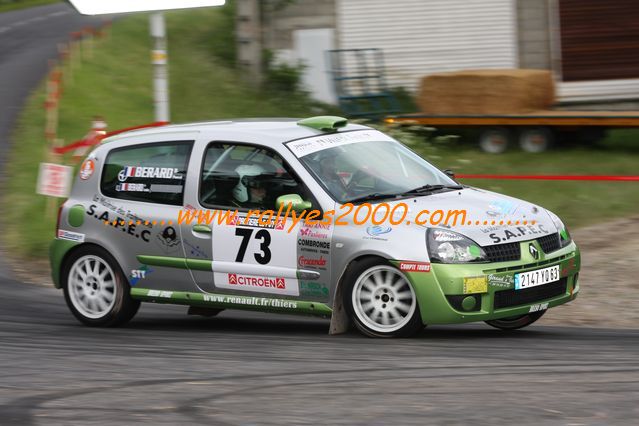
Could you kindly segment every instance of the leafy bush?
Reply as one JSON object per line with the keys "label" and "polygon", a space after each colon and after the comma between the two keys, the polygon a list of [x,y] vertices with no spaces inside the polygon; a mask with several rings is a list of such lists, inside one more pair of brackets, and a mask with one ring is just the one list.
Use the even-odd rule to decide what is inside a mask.
{"label": "leafy bush", "polygon": [[276,61],[272,50],[265,49],[263,52],[264,72],[263,84],[265,89],[271,92],[303,93],[302,84],[302,75],[306,66],[301,63],[294,65],[283,62]]}

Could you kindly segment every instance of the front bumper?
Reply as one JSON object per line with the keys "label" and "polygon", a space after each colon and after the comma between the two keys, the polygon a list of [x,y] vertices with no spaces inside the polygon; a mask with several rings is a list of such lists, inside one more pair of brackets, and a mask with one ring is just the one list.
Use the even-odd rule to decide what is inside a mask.
{"label": "front bumper", "polygon": [[[580,252],[573,241],[566,247],[546,255],[541,252],[540,258],[536,260],[527,253],[526,247],[529,242],[522,242],[522,257],[519,261],[475,264],[432,264],[430,272],[410,272],[405,274],[413,285],[417,298],[423,324],[448,324],[490,320],[526,314],[537,310],[551,308],[568,302],[576,298],[579,291],[578,275],[580,267]],[[523,290],[514,290],[514,274],[550,267],[559,264],[560,272],[560,281]],[[474,293],[464,288],[464,278],[476,277],[487,282],[487,290]],[[475,300],[463,300],[470,297]]]}

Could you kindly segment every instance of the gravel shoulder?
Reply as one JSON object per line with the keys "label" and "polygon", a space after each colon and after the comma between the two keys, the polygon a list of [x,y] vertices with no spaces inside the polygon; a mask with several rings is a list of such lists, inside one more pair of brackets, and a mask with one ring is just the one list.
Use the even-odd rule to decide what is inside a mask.
{"label": "gravel shoulder", "polygon": [[639,275],[639,216],[635,216],[578,229],[570,233],[581,249],[582,263],[579,279],[580,285],[580,294],[576,300],[558,309],[551,309],[540,322],[541,324],[584,325],[595,327],[614,327],[639,328]]}
{"label": "gravel shoulder", "polygon": [[[582,266],[580,274],[580,295],[576,300],[559,308],[550,310],[539,322],[540,325],[565,325],[611,328],[617,327],[626,328],[638,328],[639,318],[639,274],[636,269],[639,264],[639,215],[578,229],[571,232],[573,238],[580,247],[582,256]],[[43,286],[52,286],[48,261],[41,259],[26,262],[13,259],[9,263],[15,278],[24,283]]]}

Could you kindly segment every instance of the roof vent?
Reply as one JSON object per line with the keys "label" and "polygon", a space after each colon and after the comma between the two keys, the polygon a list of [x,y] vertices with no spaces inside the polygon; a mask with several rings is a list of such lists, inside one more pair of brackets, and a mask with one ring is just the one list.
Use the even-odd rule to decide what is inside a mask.
{"label": "roof vent", "polygon": [[298,125],[303,126],[309,127],[315,129],[326,132],[334,132],[341,128],[347,126],[348,122],[346,118],[335,116],[317,116],[304,119],[297,122]]}

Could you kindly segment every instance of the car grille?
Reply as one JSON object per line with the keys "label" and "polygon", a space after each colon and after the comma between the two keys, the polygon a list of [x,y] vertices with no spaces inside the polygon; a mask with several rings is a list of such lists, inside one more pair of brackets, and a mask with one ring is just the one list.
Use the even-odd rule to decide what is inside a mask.
{"label": "car grille", "polygon": [[510,243],[488,246],[482,247],[486,253],[487,257],[490,262],[499,262],[519,260],[521,257],[521,252],[520,243]]}
{"label": "car grille", "polygon": [[500,309],[515,306],[528,304],[553,298],[565,294],[567,286],[567,276],[555,282],[526,289],[520,290],[506,290],[494,292],[494,309]]}
{"label": "car grille", "polygon": [[560,247],[560,240],[558,232],[553,234],[538,238],[537,241],[541,247],[544,253],[550,253],[559,249]]}
{"label": "car grille", "polygon": [[[508,243],[482,247],[486,253],[487,257],[490,262],[499,262],[520,260],[521,256],[521,249],[520,242],[515,243]],[[541,247],[544,253],[548,254],[559,249],[560,247],[560,241],[558,232],[553,234],[538,238],[537,241]]]}

